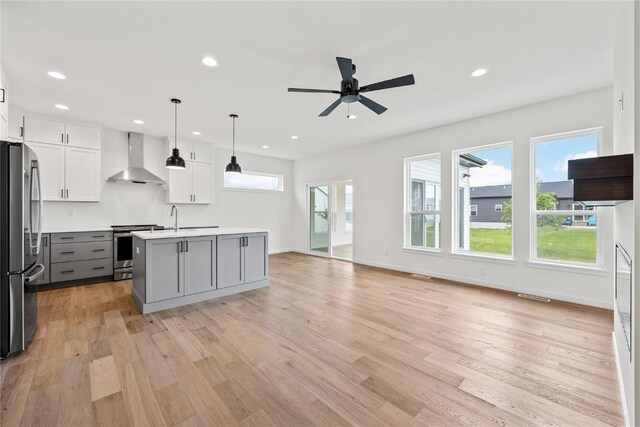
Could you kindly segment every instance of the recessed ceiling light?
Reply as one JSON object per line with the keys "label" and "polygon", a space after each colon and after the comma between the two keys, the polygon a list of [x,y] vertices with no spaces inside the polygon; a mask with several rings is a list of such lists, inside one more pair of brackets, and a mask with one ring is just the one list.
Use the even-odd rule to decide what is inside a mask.
{"label": "recessed ceiling light", "polygon": [[193,131],[192,134],[197,136],[201,135],[201,132],[197,131]]}
{"label": "recessed ceiling light", "polygon": [[207,56],[202,59],[202,63],[210,67],[214,67],[218,65],[217,61],[212,57],[211,56]]}
{"label": "recessed ceiling light", "polygon": [[133,120],[133,123],[141,125],[144,124],[144,121],[138,119],[134,119],[136,120]]}
{"label": "recessed ceiling light", "polygon": [[352,120],[357,118],[358,117],[354,114],[348,114],[347,117],[348,119]]}
{"label": "recessed ceiling light", "polygon": [[55,104],[55,107],[62,110],[68,110],[69,108],[68,106],[61,104]]}
{"label": "recessed ceiling light", "polygon": [[265,149],[269,149],[269,146],[267,145],[262,145],[262,148]]}
{"label": "recessed ceiling light", "polygon": [[480,68],[471,72],[471,77],[479,77],[485,75],[488,71],[488,69],[484,68]]}
{"label": "recessed ceiling light", "polygon": [[299,139],[299,136],[295,135],[293,135],[290,137],[292,140],[296,140]]}
{"label": "recessed ceiling light", "polygon": [[51,71],[47,73],[49,74],[48,75],[53,78],[62,80],[66,79],[66,76],[59,72],[55,71]]}

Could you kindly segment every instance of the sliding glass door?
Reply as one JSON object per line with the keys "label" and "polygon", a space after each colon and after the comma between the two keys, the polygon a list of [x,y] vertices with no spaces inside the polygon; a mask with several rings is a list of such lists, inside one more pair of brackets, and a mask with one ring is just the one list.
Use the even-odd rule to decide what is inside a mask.
{"label": "sliding glass door", "polygon": [[330,235],[331,231],[330,222],[330,198],[329,193],[330,189],[330,185],[326,185],[308,186],[309,196],[309,251],[315,253],[327,256],[330,256]]}
{"label": "sliding glass door", "polygon": [[353,256],[353,188],[351,180],[338,182],[308,185],[308,251],[313,254],[351,260]]}

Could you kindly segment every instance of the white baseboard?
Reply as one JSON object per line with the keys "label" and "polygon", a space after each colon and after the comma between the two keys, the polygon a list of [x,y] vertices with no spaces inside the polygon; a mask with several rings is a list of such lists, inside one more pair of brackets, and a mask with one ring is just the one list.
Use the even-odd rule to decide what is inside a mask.
{"label": "white baseboard", "polygon": [[622,373],[619,361],[619,356],[617,343],[615,333],[615,331],[612,331],[612,339],[618,379],[619,385],[619,390],[625,422],[625,426],[630,427],[631,425],[629,418],[628,408],[626,402],[626,396],[624,388],[624,383],[622,379]]}
{"label": "white baseboard", "polygon": [[504,284],[489,281],[449,274],[436,273],[425,270],[411,269],[359,259],[354,259],[354,263],[409,273],[414,274],[419,274],[463,283],[473,285],[519,293],[524,293],[549,298],[555,300],[608,309],[613,309],[613,304],[612,302],[558,293]]}

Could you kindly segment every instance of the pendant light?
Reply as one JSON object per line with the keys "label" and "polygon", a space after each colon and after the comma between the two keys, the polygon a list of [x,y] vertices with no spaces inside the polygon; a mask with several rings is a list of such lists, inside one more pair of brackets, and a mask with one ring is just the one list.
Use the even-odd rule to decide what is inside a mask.
{"label": "pendant light", "polygon": [[231,161],[226,167],[226,173],[241,173],[241,168],[239,164],[237,163],[235,155],[235,120],[239,116],[235,114],[230,114],[231,119],[232,117],[233,123],[233,147],[232,152]]}
{"label": "pendant light", "polygon": [[173,98],[171,101],[175,106],[175,115],[174,126],[175,134],[174,147],[172,150],[172,154],[166,161],[166,168],[171,169],[185,169],[185,163],[184,159],[180,157],[179,153],[179,149],[177,147],[177,108],[179,103],[180,105],[181,100]]}

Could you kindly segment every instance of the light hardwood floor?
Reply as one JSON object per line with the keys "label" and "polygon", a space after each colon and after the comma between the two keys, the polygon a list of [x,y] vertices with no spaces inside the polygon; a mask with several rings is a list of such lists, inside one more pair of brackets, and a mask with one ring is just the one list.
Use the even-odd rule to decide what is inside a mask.
{"label": "light hardwood floor", "polygon": [[433,280],[415,279],[406,274],[298,254],[283,254],[270,257],[272,287],[144,316],[139,314],[130,297],[130,281],[121,281],[39,293],[40,321],[36,339],[25,354],[2,362],[1,426],[229,425],[255,426],[340,425],[571,425],[590,426],[623,424],[611,342],[612,312],[569,304],[532,302],[503,292]]}

